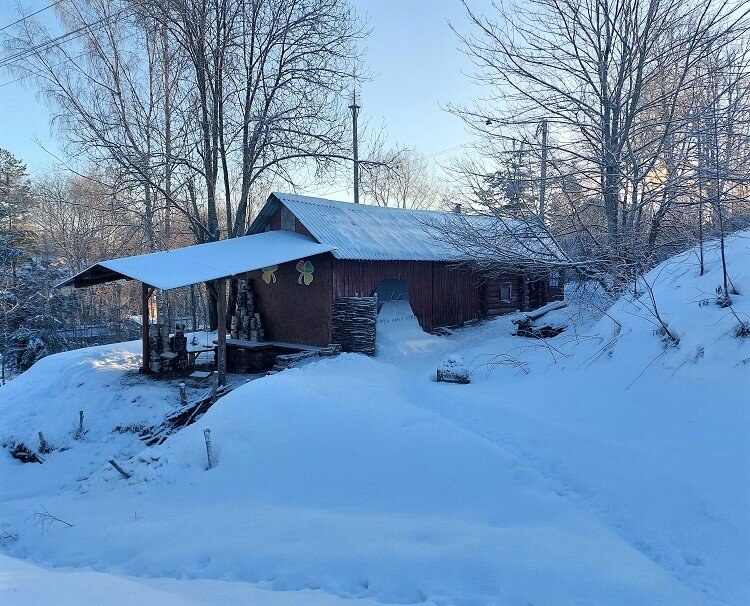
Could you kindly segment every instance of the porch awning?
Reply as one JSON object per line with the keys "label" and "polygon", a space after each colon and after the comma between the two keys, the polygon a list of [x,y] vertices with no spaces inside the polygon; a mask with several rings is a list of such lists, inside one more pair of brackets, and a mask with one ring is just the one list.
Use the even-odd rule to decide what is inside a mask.
{"label": "porch awning", "polygon": [[72,286],[79,288],[120,280],[136,280],[164,291],[212,280],[237,275],[262,268],[332,251],[335,247],[319,243],[309,236],[287,231],[270,231],[257,234],[158,252],[100,262],[58,284],[57,287]]}

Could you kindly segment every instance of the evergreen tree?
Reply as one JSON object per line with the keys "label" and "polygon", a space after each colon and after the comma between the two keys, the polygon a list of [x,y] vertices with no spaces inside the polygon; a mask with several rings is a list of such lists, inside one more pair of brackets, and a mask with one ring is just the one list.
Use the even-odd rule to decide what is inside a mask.
{"label": "evergreen tree", "polygon": [[503,217],[516,217],[535,212],[536,207],[535,194],[533,186],[535,178],[529,151],[522,145],[518,146],[514,143],[513,147],[502,154],[500,167],[485,178],[485,188],[481,194],[487,204]]}
{"label": "evergreen tree", "polygon": [[70,311],[70,295],[54,289],[53,285],[66,273],[53,251],[40,247],[30,219],[33,206],[33,198],[25,165],[8,151],[0,148],[0,320],[2,324],[0,334],[0,383],[4,382],[10,373],[27,369],[41,357],[64,349],[66,344],[60,329],[64,314]]}

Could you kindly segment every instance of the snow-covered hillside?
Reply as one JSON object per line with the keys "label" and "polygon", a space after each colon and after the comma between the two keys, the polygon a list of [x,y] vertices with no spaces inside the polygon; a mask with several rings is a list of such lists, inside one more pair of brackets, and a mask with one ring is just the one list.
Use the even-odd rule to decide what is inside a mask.
{"label": "snow-covered hillside", "polygon": [[[358,597],[389,603],[480,604],[742,604],[750,602],[750,461],[749,432],[750,339],[735,336],[741,320],[750,323],[750,232],[732,237],[727,251],[735,294],[731,310],[715,304],[721,273],[715,246],[708,253],[707,274],[699,277],[696,253],[688,251],[648,274],[660,316],[679,339],[679,346],[666,346],[647,293],[622,298],[603,315],[596,298],[584,297],[558,314],[573,323],[564,334],[545,342],[514,337],[509,317],[460,330],[445,338],[422,334],[400,309],[380,319],[378,357],[341,355],[250,382],[225,397],[201,419],[157,447],[145,448],[132,429],[158,422],[177,402],[171,386],[137,377],[136,343],[83,350],[47,358],[0,390],[0,439],[33,443],[39,430],[55,448],[43,464],[21,464],[0,449],[0,547],[8,555],[41,565],[84,569],[133,578],[99,576],[94,583],[134,583],[156,593],[137,601],[158,603],[162,590],[195,602],[248,601],[275,603],[334,603]],[[66,585],[59,575],[0,558],[0,602],[29,604],[27,574],[44,586]],[[435,368],[451,354],[460,355],[472,369],[471,385],[435,383]],[[211,428],[217,466],[207,472],[203,429]],[[89,431],[83,440],[74,440],[77,411],[84,408]],[[42,508],[71,524],[33,525]],[[134,477],[125,481],[106,461],[117,459]]]}

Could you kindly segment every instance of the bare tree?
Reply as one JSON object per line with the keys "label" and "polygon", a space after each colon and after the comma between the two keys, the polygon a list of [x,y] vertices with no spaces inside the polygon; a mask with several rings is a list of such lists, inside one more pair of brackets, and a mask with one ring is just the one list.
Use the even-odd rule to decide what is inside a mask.
{"label": "bare tree", "polygon": [[713,211],[711,217],[714,229],[718,233],[722,265],[722,281],[719,302],[725,306],[731,305],[731,295],[735,293],[728,273],[725,246],[725,238],[728,228],[728,215],[746,215],[748,206],[748,181],[750,142],[750,76],[747,70],[750,57],[748,46],[722,46],[703,62],[701,71],[706,88],[698,98],[698,111],[696,115],[696,125],[697,135],[702,143],[698,163],[701,183],[705,188],[710,207]]}
{"label": "bare tree", "polygon": [[362,163],[362,175],[361,186],[365,202],[377,205],[411,209],[424,209],[436,207],[440,202],[440,188],[437,178],[430,169],[425,157],[412,148],[398,147],[385,151],[381,145],[377,145],[369,154],[368,161]]}
{"label": "bare tree", "polygon": [[171,244],[174,212],[184,216],[197,243],[230,237],[246,234],[255,202],[273,183],[282,182],[294,188],[300,176],[312,170],[320,174],[337,162],[349,159],[344,91],[348,86],[363,31],[345,0],[176,0],[168,3],[158,0],[66,0],[55,7],[67,32],[64,45],[49,31],[27,19],[24,33],[13,40],[17,69],[36,77],[56,113],[56,121],[73,154],[113,166],[118,182],[108,184],[120,192],[132,191],[131,204],[139,209],[148,250]]}
{"label": "bare tree", "polygon": [[[535,0],[522,6],[511,4],[488,17],[466,8],[474,33],[461,37],[466,52],[479,68],[475,79],[489,90],[489,100],[453,109],[479,137],[479,149],[486,159],[497,161],[510,140],[527,146],[536,162],[547,156],[545,187],[565,203],[562,214],[553,216],[547,231],[562,241],[572,239],[576,257],[591,259],[611,286],[629,280],[641,272],[659,245],[664,226],[683,210],[684,194],[694,174],[695,141],[691,134],[691,97],[702,84],[696,67],[719,46],[736,43],[745,36],[748,8],[725,2],[701,3],[653,0],[640,3],[629,0],[574,0],[560,3],[553,0]],[[497,196],[487,195],[487,177],[498,169],[474,164],[463,173],[472,184],[472,198],[488,214],[503,214]],[[549,135],[542,150],[539,125],[549,124]]]}

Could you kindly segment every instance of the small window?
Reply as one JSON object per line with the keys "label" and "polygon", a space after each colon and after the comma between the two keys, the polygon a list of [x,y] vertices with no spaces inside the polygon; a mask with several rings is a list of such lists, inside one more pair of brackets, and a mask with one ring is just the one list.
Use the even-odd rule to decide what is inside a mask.
{"label": "small window", "polygon": [[549,277],[549,287],[553,288],[557,288],[560,287],[560,276],[559,272],[550,272]]}
{"label": "small window", "polygon": [[499,302],[504,303],[510,303],[511,301],[512,290],[510,282],[504,282],[499,285]]}

